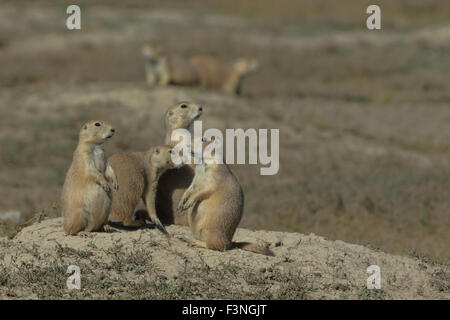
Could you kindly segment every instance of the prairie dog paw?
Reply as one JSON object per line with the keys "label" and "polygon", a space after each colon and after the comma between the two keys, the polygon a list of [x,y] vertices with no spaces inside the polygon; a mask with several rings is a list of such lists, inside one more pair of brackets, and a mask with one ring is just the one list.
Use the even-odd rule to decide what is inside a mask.
{"label": "prairie dog paw", "polygon": [[106,182],[108,181],[101,181],[97,183],[103,188],[106,193],[108,193],[112,190],[111,189],[108,183]]}
{"label": "prairie dog paw", "polygon": [[194,206],[195,205],[195,201],[188,201],[184,203],[182,207],[182,210],[186,210]]}
{"label": "prairie dog paw", "polygon": [[177,211],[181,211],[185,210],[184,208],[184,204],[186,203],[188,199],[186,198],[182,198],[184,199],[181,199],[178,205],[177,210]]}

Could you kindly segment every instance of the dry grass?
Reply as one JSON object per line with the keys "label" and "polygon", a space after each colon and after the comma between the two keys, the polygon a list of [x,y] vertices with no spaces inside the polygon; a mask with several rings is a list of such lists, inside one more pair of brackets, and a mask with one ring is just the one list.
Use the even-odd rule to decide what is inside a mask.
{"label": "dry grass", "polygon": [[[57,244],[56,249],[56,257],[39,253],[37,247],[30,248],[27,253],[35,259],[48,261],[46,265],[41,265],[35,261],[15,263],[7,267],[0,260],[0,294],[10,298],[20,298],[25,287],[30,297],[41,299],[148,299],[152,300],[159,299],[169,300],[174,299],[226,299],[232,297],[236,299],[308,299],[307,291],[311,292],[304,277],[297,275],[289,276],[275,270],[268,272],[261,272],[234,264],[224,264],[214,267],[210,267],[205,263],[198,265],[187,266],[182,274],[174,279],[169,279],[160,272],[152,263],[152,246],[142,246],[134,250],[125,249],[119,244],[104,252],[111,257],[112,262],[105,263],[89,250],[74,249],[70,247]],[[68,275],[66,274],[68,264],[76,264],[83,272],[82,290],[67,290],[66,283]],[[249,290],[237,290],[242,280],[249,286]],[[276,286],[277,290],[267,291],[268,286]],[[8,244],[1,243],[0,248],[5,249]]]}

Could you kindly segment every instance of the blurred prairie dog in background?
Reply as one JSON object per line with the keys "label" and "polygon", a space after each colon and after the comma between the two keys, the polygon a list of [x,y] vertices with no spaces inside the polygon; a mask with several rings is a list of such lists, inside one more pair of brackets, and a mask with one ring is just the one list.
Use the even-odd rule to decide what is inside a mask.
{"label": "blurred prairie dog in background", "polygon": [[170,79],[168,63],[166,57],[162,56],[158,47],[149,45],[142,46],[141,52],[145,62],[145,66],[146,82],[149,87],[152,88],[156,86],[165,86],[169,84]]}
{"label": "blurred prairie dog in background", "polygon": [[157,47],[148,44],[142,47],[142,54],[145,60],[146,80],[148,86],[152,88],[156,86],[166,86],[170,84],[176,85],[195,86],[199,86],[206,88],[221,90],[225,93],[239,95],[242,90],[242,82],[245,77],[259,69],[259,64],[256,59],[244,58],[240,58],[231,64],[226,64],[216,57],[209,55],[195,55],[188,58],[184,58],[173,55],[163,55]]}
{"label": "blurred prairie dog in background", "polygon": [[[160,178],[156,198],[156,210],[159,217],[163,224],[189,225],[185,214],[176,210],[178,204],[184,192],[189,186],[193,180],[195,166],[190,163],[180,168],[167,170]],[[178,129],[186,129],[192,132],[192,124],[202,115],[203,109],[198,103],[183,101],[172,106],[166,111],[165,118],[165,128],[166,132],[164,144],[173,146],[178,143],[171,140],[172,133]]]}
{"label": "blurred prairie dog in background", "polygon": [[244,58],[240,58],[233,62],[231,65],[225,64],[220,60],[215,57],[207,55],[197,55],[189,58],[189,64],[193,66],[197,71],[201,86],[205,88],[219,89],[220,90],[227,94],[234,95],[240,95],[242,92],[242,84],[245,77],[259,69],[259,64],[256,59]]}
{"label": "blurred prairie dog in background", "polygon": [[[274,255],[272,251],[253,243],[243,242],[231,242],[242,216],[244,203],[244,195],[241,187],[237,179],[233,174],[227,164],[218,162],[215,155],[209,156],[203,151],[202,164],[197,164],[195,168],[195,175],[191,184],[182,197],[177,209],[179,211],[187,211],[188,221],[195,239],[194,244],[209,249],[223,251],[235,247],[245,250],[270,256]],[[208,144],[213,141],[207,141]]]}
{"label": "blurred prairie dog in background", "polygon": [[145,222],[141,220],[134,220],[135,209],[141,198],[144,202],[150,218],[163,233],[168,233],[157,216],[156,212],[155,203],[156,193],[160,176],[168,169],[177,168],[172,161],[172,147],[164,145],[160,146],[156,146],[145,152],[121,153],[116,154],[110,157],[109,160],[116,173],[118,181],[121,187],[118,191],[114,191],[109,221],[121,221],[125,227],[139,227]]}
{"label": "blurred prairie dog in background", "polygon": [[115,130],[109,123],[102,121],[90,121],[83,125],[79,134],[79,141],[76,149],[73,155],[73,159],[70,167],[66,175],[61,197],[62,205],[63,227],[67,234],[74,235],[81,231],[87,231],[87,232],[99,230],[107,221],[111,203],[111,192],[110,183],[117,191],[118,185],[114,171],[107,161],[107,157],[103,147],[103,143],[114,135]]}

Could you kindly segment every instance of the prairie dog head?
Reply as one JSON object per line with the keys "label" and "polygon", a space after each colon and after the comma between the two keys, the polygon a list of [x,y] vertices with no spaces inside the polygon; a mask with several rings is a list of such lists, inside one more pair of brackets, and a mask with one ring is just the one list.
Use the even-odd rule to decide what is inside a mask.
{"label": "prairie dog head", "polygon": [[87,122],[83,125],[80,131],[79,137],[79,141],[81,142],[95,144],[103,144],[107,139],[111,138],[114,134],[115,130],[112,125],[104,121],[95,120]]}
{"label": "prairie dog head", "polygon": [[259,63],[256,59],[252,58],[253,59],[247,58],[239,58],[234,64],[234,70],[235,70],[242,75],[248,74],[249,73],[256,72],[259,68]]}
{"label": "prairie dog head", "polygon": [[193,123],[193,122],[201,116],[203,109],[200,105],[192,102],[183,101],[176,104],[168,109],[165,116],[165,122],[166,130],[171,130],[183,128],[188,130]]}
{"label": "prairie dog head", "polygon": [[147,44],[143,46],[141,50],[141,53],[144,59],[150,62],[155,62],[160,56],[160,52],[159,48],[153,45]]}
{"label": "prairie dog head", "polygon": [[172,160],[173,151],[171,146],[165,145],[160,146],[156,146],[152,148],[149,152],[149,157],[148,159],[153,169],[159,172],[162,172],[168,169],[177,168],[183,164],[175,165]]}

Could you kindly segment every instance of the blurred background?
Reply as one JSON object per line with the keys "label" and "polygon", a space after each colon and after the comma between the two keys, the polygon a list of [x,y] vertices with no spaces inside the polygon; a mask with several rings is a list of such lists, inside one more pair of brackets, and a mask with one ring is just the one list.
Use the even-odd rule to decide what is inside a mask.
{"label": "blurred background", "polygon": [[[344,0],[173,1],[119,0],[71,1],[1,0],[0,9],[0,218],[3,230],[40,212],[58,217],[60,191],[75,148],[81,123],[93,119],[107,120],[115,125],[118,134],[106,144],[107,153],[144,150],[164,140],[164,111],[175,102],[186,98],[204,105],[203,128],[280,128],[280,170],[276,176],[260,176],[259,165],[233,165],[232,169],[245,191],[245,207],[241,227],[317,234],[328,238],[366,245],[392,253],[419,256],[448,264],[450,257],[450,0],[400,0],[378,1]],[[145,42],[157,44],[169,52],[184,56],[205,53],[230,61],[241,56],[257,58],[261,65],[259,71],[245,80],[241,97],[227,96],[220,92],[191,87],[147,88],[140,49]],[[366,8],[371,4],[380,5],[382,30],[369,31],[366,27]],[[82,30],[66,30],[67,6],[75,3],[80,6]]]}

